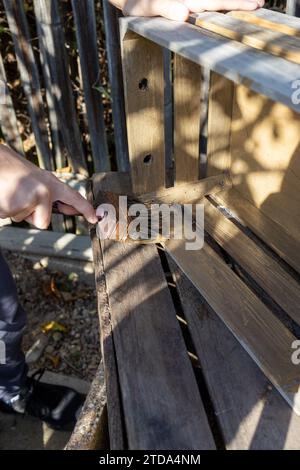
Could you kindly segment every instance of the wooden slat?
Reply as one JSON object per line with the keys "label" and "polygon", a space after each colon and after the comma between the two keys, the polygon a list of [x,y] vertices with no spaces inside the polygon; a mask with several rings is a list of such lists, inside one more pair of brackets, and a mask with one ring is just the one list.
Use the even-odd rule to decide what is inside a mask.
{"label": "wooden slat", "polygon": [[0,127],[6,142],[13,149],[20,154],[23,154],[23,147],[21,138],[18,129],[18,125],[16,116],[11,96],[7,85],[7,81],[6,74],[1,54],[0,55]]}
{"label": "wooden slat", "polygon": [[[64,153],[64,145],[63,145],[55,99],[55,91],[52,85],[49,65],[48,60],[49,54],[51,54],[51,43],[48,41],[44,41],[38,11],[35,16],[37,32],[39,44],[39,50],[41,66],[45,85],[46,102],[47,102],[50,130],[52,149],[56,169],[61,168],[66,166],[66,156]],[[63,217],[58,215],[54,219],[54,226],[63,226]]]}
{"label": "wooden slat", "polygon": [[233,188],[227,192],[216,194],[216,198],[219,203],[224,205],[237,215],[239,218],[273,249],[280,256],[284,259],[296,270],[300,273],[300,249],[299,240],[295,238],[283,228],[258,209]]}
{"label": "wooden slat", "polygon": [[84,98],[86,107],[91,145],[95,172],[108,171],[110,168],[103,112],[102,95],[96,87],[100,82],[100,72],[96,31],[96,25],[94,0],[89,0],[83,1],[72,0],[72,7],[76,30],[77,45],[78,45],[84,92]]}
{"label": "wooden slat", "polygon": [[230,450],[270,450],[289,449],[294,450],[299,449],[300,419],[289,407],[275,389],[271,385],[246,352],[214,312],[207,305],[203,298],[174,262],[168,257],[169,264],[179,294],[185,317],[197,353],[217,419],[220,425],[226,448]]}
{"label": "wooden slat", "polygon": [[107,415],[107,407],[106,388],[105,386],[103,360],[102,359],[92,383],[81,412],[77,420],[75,427],[69,440],[64,450],[104,450],[109,447]]}
{"label": "wooden slat", "polygon": [[[157,252],[155,246],[139,246],[108,241],[102,241],[104,263],[118,367],[128,441],[130,449],[202,449],[215,447],[196,383],[179,328],[174,308]],[[112,177],[105,175],[106,184],[101,187],[101,176],[97,175],[95,188],[114,191],[119,192],[126,191],[128,181],[126,177],[121,179],[115,174],[111,173]]]}
{"label": "wooden slat", "polygon": [[174,153],[176,182],[183,182],[195,180],[199,178],[200,134],[200,109],[201,87],[201,68],[194,63],[177,54],[176,53],[174,63]]}
{"label": "wooden slat", "polygon": [[125,439],[122,416],[121,405],[121,400],[119,390],[119,384],[117,378],[117,369],[112,332],[109,302],[107,294],[106,284],[103,267],[103,263],[101,249],[99,241],[94,230],[90,235],[92,236],[95,271],[96,286],[101,336],[101,346],[104,365],[108,410],[108,421],[110,444],[111,450],[121,450],[125,448]]}
{"label": "wooden slat", "polygon": [[[166,176],[168,179],[168,170],[173,168],[173,98],[172,75],[172,52],[164,48],[163,52],[164,70],[164,78],[165,82],[164,93],[164,111],[165,133],[165,143],[166,165]],[[173,177],[170,182],[170,186],[173,182]]]}
{"label": "wooden slat", "polygon": [[20,0],[5,0],[4,5],[10,30],[12,33],[15,51],[23,87],[27,100],[28,111],[31,119],[31,123],[35,138],[39,163],[40,167],[50,170],[54,169],[51,152],[49,147],[48,134],[46,124],[46,119],[40,85],[38,68],[35,62],[27,21],[24,9],[24,3]]}
{"label": "wooden slat", "polygon": [[112,241],[106,241],[104,253],[104,262],[110,303],[112,314],[112,321],[122,396],[124,405],[127,435],[130,449],[206,449],[215,448],[196,383],[176,318],[176,314],[164,276],[158,255],[154,246],[141,246],[137,248]]}
{"label": "wooden slat", "polygon": [[300,119],[298,113],[279,103],[275,103],[264,96],[251,92],[246,86],[238,85],[235,90],[231,135],[231,173],[234,184],[239,193],[268,217],[277,223],[295,239],[299,239],[300,225],[300,196],[299,192],[300,176]]}
{"label": "wooden slat", "polygon": [[82,174],[87,175],[87,167],[83,151],[74,103],[74,99],[69,74],[69,69],[67,56],[65,48],[65,40],[63,26],[59,8],[59,4],[57,0],[53,0],[49,2],[46,0],[34,0],[34,8],[36,17],[39,22],[39,30],[44,44],[44,48],[49,69],[53,95],[55,99],[55,109],[58,115],[58,120],[63,139],[64,144],[68,154],[68,158],[74,171]]}
{"label": "wooden slat", "polygon": [[138,200],[146,204],[153,204],[157,203],[168,204],[189,204],[197,202],[207,195],[211,195],[223,190],[231,188],[231,179],[222,174],[220,175],[214,176],[194,181],[179,183],[173,187],[167,188],[150,193],[146,193],[136,197]]}
{"label": "wooden slat", "polygon": [[205,208],[205,229],[239,265],[243,267],[252,277],[290,316],[296,322],[300,325],[300,285],[269,255],[244,233],[209,201],[206,198],[204,202]]}
{"label": "wooden slat", "polygon": [[[95,278],[97,295],[100,330],[101,351],[104,367],[107,402],[108,421],[110,448],[112,450],[121,450],[125,449],[125,437],[122,413],[122,409],[117,370],[115,350],[112,334],[111,311],[108,297],[106,281],[103,263],[103,254],[100,242],[96,235],[96,230],[93,225],[90,230],[92,242],[93,254],[95,270]],[[98,191],[98,184],[95,188],[94,184],[88,187],[88,200],[92,203]],[[104,182],[101,187],[101,178],[98,178],[99,189],[107,189]]]}
{"label": "wooden slat", "polygon": [[[235,41],[231,41],[216,34],[199,28],[190,24],[179,24],[160,18],[149,19],[139,18],[123,18],[121,23],[131,30],[187,58],[196,63],[225,76],[236,83],[244,83],[252,90],[264,94],[272,99],[283,103],[299,112],[300,105],[291,101],[291,83],[299,78],[300,69],[299,65],[286,60],[255,49]],[[265,67],[254,67],[258,62],[263,63]]]}
{"label": "wooden slat", "polygon": [[234,86],[233,82],[218,74],[211,72],[210,83],[208,107],[207,142],[207,176],[218,174],[221,172],[229,172],[231,164],[230,143],[232,112]]}
{"label": "wooden slat", "polygon": [[262,8],[252,12],[240,11],[234,11],[227,13],[229,15],[247,22],[258,25],[262,27],[266,28],[296,37],[300,37],[300,20],[289,15],[284,15],[278,12],[269,10]]}
{"label": "wooden slat", "polygon": [[70,233],[65,233],[34,229],[27,229],[16,227],[5,226],[0,228],[0,246],[4,249],[20,252],[43,255],[44,256],[53,256],[61,258],[66,258],[87,261],[92,261],[92,254],[90,244],[90,240],[88,236],[80,236]]}
{"label": "wooden slat", "polygon": [[243,21],[237,18],[219,13],[204,12],[195,15],[195,24],[201,27],[230,39],[237,41],[260,50],[262,50],[287,59],[300,65],[300,39],[296,37],[292,37],[260,26]]}
{"label": "wooden slat", "polygon": [[108,62],[109,81],[110,81],[112,100],[112,110],[114,125],[114,140],[116,149],[117,165],[119,171],[128,171],[129,167],[128,147],[127,140],[126,122],[124,100],[124,93],[122,75],[119,28],[118,19],[120,14],[116,8],[107,0],[103,0],[102,4],[103,8],[103,16],[105,28],[105,40]]}
{"label": "wooden slat", "polygon": [[209,304],[222,320],[285,399],[298,415],[300,412],[300,395],[299,391],[300,378],[299,367],[291,362],[292,344],[295,338],[290,332],[225,263],[206,243],[201,250],[187,251],[183,240],[170,240],[164,244],[168,252]]}
{"label": "wooden slat", "polygon": [[133,190],[138,193],[154,190],[165,186],[165,163],[164,140],[164,84],[163,53],[162,48],[147,40],[125,31],[122,42],[122,60],[125,94],[125,101],[127,125],[129,156],[131,167]]}
{"label": "wooden slat", "polygon": [[292,15],[298,17],[300,17],[300,5],[299,0],[287,0],[287,4],[286,9],[287,14]]}

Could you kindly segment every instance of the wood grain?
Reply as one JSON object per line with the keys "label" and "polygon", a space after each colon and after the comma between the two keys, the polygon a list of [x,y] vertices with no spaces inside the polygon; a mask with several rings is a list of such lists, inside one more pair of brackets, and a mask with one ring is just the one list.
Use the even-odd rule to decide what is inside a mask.
{"label": "wood grain", "polygon": [[263,96],[252,92],[246,86],[237,86],[235,91],[231,133],[231,166],[230,171],[233,183],[239,194],[260,210],[264,215],[278,224],[295,239],[299,241],[300,225],[300,197],[299,193],[300,175],[300,121],[299,114],[279,103],[275,103]]}
{"label": "wood grain", "polygon": [[12,36],[19,70],[25,95],[27,99],[27,104],[35,139],[38,157],[39,166],[48,170],[53,170],[54,168],[52,157],[49,145],[46,123],[46,118],[39,77],[39,72],[35,60],[27,20],[24,9],[24,5],[22,1],[18,0],[9,1],[5,0],[4,5],[10,30],[13,32]]}
{"label": "wood grain", "polygon": [[200,115],[201,83],[201,68],[196,64],[177,54],[176,53],[174,61],[174,147],[175,175],[176,183],[196,180],[199,176],[200,135]]}
{"label": "wood grain", "polygon": [[119,171],[129,171],[129,166],[128,147],[127,140],[126,121],[124,99],[124,90],[122,76],[121,54],[120,45],[119,17],[122,13],[107,0],[103,0],[102,4],[105,33],[105,43],[108,60],[108,69],[112,100],[111,102],[114,127],[114,139],[116,151],[117,167]]}
{"label": "wood grain", "polygon": [[104,372],[103,361],[101,361],[91,385],[82,409],[76,423],[75,427],[67,444],[64,450],[104,450],[108,448],[109,444],[107,413],[107,404],[106,389],[104,377]]}
{"label": "wood grain", "polygon": [[205,210],[205,229],[239,265],[243,267],[250,276],[285,310],[296,323],[300,324],[300,284],[292,278],[267,252],[263,250],[243,232],[209,201],[205,198],[204,202]]}
{"label": "wood grain", "polygon": [[225,37],[242,43],[260,50],[262,50],[300,64],[300,39],[280,32],[271,30],[258,25],[253,24],[231,16],[218,13],[205,12],[203,13],[198,13],[195,20],[196,25],[221,35]]}
{"label": "wood grain", "polygon": [[300,272],[300,246],[298,236],[296,239],[281,226],[268,217],[253,204],[243,197],[236,189],[232,188],[231,190],[217,194],[216,198],[218,202],[231,210],[247,226],[257,235],[263,240],[281,257],[291,266],[297,271]]}
{"label": "wood grain", "polygon": [[[114,341],[116,352],[129,449],[210,449],[215,447],[190,363],[176,318],[176,314],[157,251],[154,246],[138,246],[107,241],[102,241],[103,256]],[[118,192],[125,191],[120,186],[123,180],[118,179],[112,172],[112,178],[105,176],[106,184],[103,188]],[[97,176],[97,188],[101,187],[101,177]]]}
{"label": "wood grain", "polygon": [[[267,53],[228,39],[214,33],[190,24],[179,24],[160,18],[125,18],[121,20],[122,28],[128,28],[132,31],[155,42],[160,45],[169,49],[198,64],[208,68],[222,75],[236,83],[243,83],[256,92],[264,94],[273,100],[281,102],[299,112],[300,104],[291,101],[291,86],[292,82],[299,79],[299,65]],[[252,67],[256,63],[263,63],[265,67]]]}
{"label": "wood grain", "polygon": [[164,115],[164,83],[163,52],[161,47],[147,40],[137,36],[129,32],[124,35],[122,42],[122,61],[125,92],[125,100],[128,140],[129,156],[131,167],[133,190],[138,193],[157,189],[165,186]]}
{"label": "wood grain", "polygon": [[189,330],[192,337],[218,421],[220,425],[226,448],[230,450],[260,450],[299,449],[300,418],[290,408],[270,383],[224,324],[207,304],[200,294],[169,256],[169,264],[180,298]]}
{"label": "wood grain", "polygon": [[231,167],[231,162],[230,143],[232,112],[234,88],[233,82],[218,74],[211,72],[209,93],[208,108],[207,143],[207,176],[215,175],[221,172],[229,172]]}
{"label": "wood grain", "polygon": [[232,11],[227,14],[241,20],[266,28],[283,33],[284,34],[296,37],[300,37],[300,22],[297,18],[274,11],[263,8],[257,10],[252,12],[240,11]]}
{"label": "wood grain", "polygon": [[145,204],[159,203],[172,204],[191,204],[200,201],[205,196],[211,194],[215,194],[220,191],[231,188],[232,184],[230,178],[222,174],[200,180],[183,183],[179,183],[174,187],[163,189],[150,193],[146,193],[141,195],[137,195],[137,199]]}
{"label": "wood grain", "polygon": [[[126,442],[123,418],[123,413],[117,371],[117,366],[114,343],[112,333],[111,312],[107,290],[106,280],[103,262],[103,254],[102,247],[99,240],[96,235],[95,227],[89,228],[91,237],[95,270],[95,279],[97,296],[100,333],[101,355],[103,360],[107,402],[108,423],[110,447],[113,450],[121,450],[126,448]],[[92,203],[99,189],[106,188],[105,183],[101,187],[101,179],[99,178],[96,187],[92,182],[87,191],[89,201]]]}
{"label": "wood grain", "polygon": [[49,2],[46,0],[35,0],[34,3],[35,14],[39,21],[39,33],[44,44],[44,49],[49,70],[53,96],[55,100],[55,111],[57,112],[58,120],[64,144],[68,154],[68,160],[75,172],[81,173],[87,175],[87,167],[83,151],[76,113],[73,93],[71,83],[69,76],[69,66],[68,59],[65,47],[65,38],[59,2],[56,0]]}
{"label": "wood grain", "polygon": [[23,148],[22,140],[19,133],[17,120],[11,96],[7,85],[7,81],[6,74],[3,62],[2,56],[0,53],[0,124],[1,130],[7,144],[17,152],[22,155],[24,151]]}
{"label": "wood grain", "polygon": [[168,252],[209,304],[222,320],[285,399],[298,415],[300,412],[300,395],[299,391],[300,377],[299,367],[291,362],[292,344],[295,338],[290,332],[225,263],[206,243],[201,250],[187,251],[184,244],[181,240],[170,240],[165,243],[165,247]]}
{"label": "wood grain", "polygon": [[118,364],[121,390],[124,406],[127,435],[130,449],[206,449],[215,448],[196,383],[176,318],[176,314],[157,253],[155,246],[141,246],[137,248],[112,241],[105,243],[104,261],[109,299],[112,315],[112,324]]}
{"label": "wood grain", "polygon": [[108,171],[110,167],[104,120],[104,112],[102,100],[102,94],[99,89],[100,83],[100,71],[96,27],[95,9],[94,0],[88,0],[83,2],[72,0],[72,8],[74,16],[76,35],[79,53],[84,93],[84,97],[88,122],[94,167],[94,172],[104,171]]}

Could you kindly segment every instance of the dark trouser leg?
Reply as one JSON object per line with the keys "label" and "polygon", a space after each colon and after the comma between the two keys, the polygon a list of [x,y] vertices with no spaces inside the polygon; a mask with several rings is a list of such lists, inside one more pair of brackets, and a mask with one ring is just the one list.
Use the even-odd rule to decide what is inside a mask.
{"label": "dark trouser leg", "polygon": [[19,304],[16,287],[11,273],[7,264],[3,256],[0,251],[0,399],[6,400],[18,394],[23,386],[26,378],[27,368],[21,346],[22,337],[26,321],[26,316],[24,310]]}

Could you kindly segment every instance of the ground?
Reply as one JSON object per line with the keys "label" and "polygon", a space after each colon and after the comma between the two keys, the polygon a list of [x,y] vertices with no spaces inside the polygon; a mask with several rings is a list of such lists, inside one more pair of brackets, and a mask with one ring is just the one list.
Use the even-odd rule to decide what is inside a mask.
{"label": "ground", "polygon": [[[99,345],[99,333],[95,289],[81,282],[76,273],[64,274],[44,268],[27,260],[23,256],[6,251],[4,254],[9,264],[16,282],[20,301],[27,313],[27,326],[24,336],[23,347],[30,364],[30,371],[34,371],[41,367],[53,372],[47,376],[51,382],[60,381],[66,382],[69,376],[70,384],[81,391],[88,388],[88,384],[94,377],[100,360]],[[22,449],[63,448],[70,436],[69,432],[54,432],[35,419],[28,417],[5,416],[0,413],[0,449]]]}

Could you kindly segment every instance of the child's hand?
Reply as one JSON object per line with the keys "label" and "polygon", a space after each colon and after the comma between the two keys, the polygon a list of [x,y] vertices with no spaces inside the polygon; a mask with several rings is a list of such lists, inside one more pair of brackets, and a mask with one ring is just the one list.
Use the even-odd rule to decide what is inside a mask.
{"label": "child's hand", "polygon": [[92,206],[79,193],[60,181],[50,172],[39,168],[17,154],[6,146],[0,145],[0,218],[5,218],[9,217],[18,222],[26,220],[40,229],[46,229],[50,223],[52,210],[52,204],[57,201],[60,201],[57,205],[60,212],[69,215],[81,214],[91,223],[96,223],[98,220]]}
{"label": "child's hand", "polygon": [[114,5],[123,10],[124,14],[129,16],[162,16],[169,19],[180,21],[186,21],[190,13],[195,13],[203,11],[239,10],[255,10],[263,6],[265,2],[264,0],[110,0]]}

